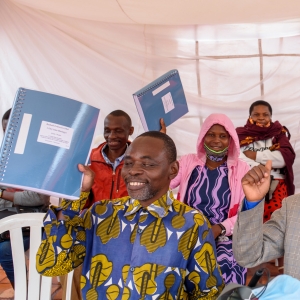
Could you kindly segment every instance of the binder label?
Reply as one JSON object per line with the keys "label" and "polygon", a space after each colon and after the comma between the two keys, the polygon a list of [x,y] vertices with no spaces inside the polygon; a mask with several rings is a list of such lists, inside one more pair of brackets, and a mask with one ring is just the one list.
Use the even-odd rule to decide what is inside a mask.
{"label": "binder label", "polygon": [[19,154],[24,154],[24,152],[28,135],[29,130],[32,117],[32,114],[24,113],[23,116],[21,124],[15,148],[14,153]]}
{"label": "binder label", "polygon": [[164,108],[165,114],[166,114],[175,108],[174,103],[172,96],[170,92],[167,93],[167,94],[162,97],[162,100]]}
{"label": "binder label", "polygon": [[68,149],[70,148],[70,146],[72,139],[74,129],[69,127],[68,127],[58,124],[45,121],[42,121],[37,141],[43,143],[63,148]]}
{"label": "binder label", "polygon": [[157,95],[157,94],[166,88],[170,86],[170,82],[168,81],[166,82],[156,89],[152,91],[153,96]]}

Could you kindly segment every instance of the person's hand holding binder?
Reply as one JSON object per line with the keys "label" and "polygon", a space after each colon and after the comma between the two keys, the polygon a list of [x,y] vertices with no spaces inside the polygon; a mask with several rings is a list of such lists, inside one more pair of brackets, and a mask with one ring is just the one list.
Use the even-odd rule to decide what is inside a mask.
{"label": "person's hand holding binder", "polygon": [[75,201],[79,203],[72,208],[73,212],[75,207],[78,211],[76,212],[79,214],[81,209],[83,208],[94,181],[94,172],[89,168],[91,167],[83,165],[78,163],[78,167],[79,171],[83,173],[83,176],[81,188],[81,192],[80,199],[76,200],[74,200],[62,199],[60,206],[57,211],[56,214],[58,220],[65,220],[65,217],[63,213],[63,210],[70,209],[67,207],[72,207]]}
{"label": "person's hand holding binder", "polygon": [[91,170],[89,166],[85,166],[81,164],[78,164],[78,170],[82,172],[84,176],[83,177],[81,189],[81,192],[89,192],[92,186],[94,181],[94,177],[95,175],[93,171]]}
{"label": "person's hand holding binder", "polygon": [[161,127],[160,132],[164,133],[165,135],[166,133],[166,126],[163,118],[161,118],[160,121],[160,125]]}

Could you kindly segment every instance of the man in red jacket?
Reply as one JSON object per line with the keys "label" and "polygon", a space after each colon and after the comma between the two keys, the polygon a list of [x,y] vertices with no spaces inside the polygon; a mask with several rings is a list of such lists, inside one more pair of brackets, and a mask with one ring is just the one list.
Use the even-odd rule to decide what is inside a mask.
{"label": "man in red jacket", "polygon": [[107,115],[104,121],[104,137],[106,142],[101,144],[96,148],[92,150],[90,158],[90,167],[95,173],[95,178],[91,193],[90,200],[86,207],[90,207],[93,203],[103,199],[113,199],[126,196],[128,195],[126,187],[121,175],[121,171],[123,164],[123,156],[130,142],[128,140],[129,136],[133,134],[134,128],[132,125],[131,119],[127,113],[121,110],[116,110]]}
{"label": "man in red jacket", "polygon": [[[132,125],[131,119],[127,113],[121,110],[116,110],[107,115],[104,121],[104,137],[106,142],[101,144],[96,148],[92,150],[90,157],[90,167],[95,173],[94,183],[92,187],[91,193],[88,204],[84,207],[89,207],[94,203],[100,200],[107,199],[114,199],[126,196],[128,195],[126,186],[121,176],[121,170],[123,166],[123,158],[126,150],[130,142],[128,139],[130,135],[132,135],[134,131],[134,127]],[[166,133],[166,128],[163,118],[160,120],[161,132]]]}

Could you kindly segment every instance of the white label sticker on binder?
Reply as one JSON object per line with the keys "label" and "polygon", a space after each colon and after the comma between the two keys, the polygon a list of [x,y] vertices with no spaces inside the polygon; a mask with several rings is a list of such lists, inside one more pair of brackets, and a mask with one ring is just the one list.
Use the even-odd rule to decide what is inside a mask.
{"label": "white label sticker on binder", "polygon": [[170,82],[168,80],[167,82],[163,84],[159,87],[156,89],[152,91],[153,96],[154,96],[169,86],[170,86]]}
{"label": "white label sticker on binder", "polygon": [[162,100],[164,108],[166,114],[175,108],[172,96],[170,92],[168,93],[162,97]]}
{"label": "white label sticker on binder", "polygon": [[20,131],[19,132],[18,137],[15,148],[14,153],[19,154],[24,154],[24,151],[26,143],[30,125],[32,116],[31,114],[24,113],[20,127]]}
{"label": "white label sticker on binder", "polygon": [[73,128],[68,127],[54,123],[49,122],[45,121],[42,121],[37,141],[43,143],[63,148],[68,149],[70,148],[71,141],[72,141],[73,132]]}

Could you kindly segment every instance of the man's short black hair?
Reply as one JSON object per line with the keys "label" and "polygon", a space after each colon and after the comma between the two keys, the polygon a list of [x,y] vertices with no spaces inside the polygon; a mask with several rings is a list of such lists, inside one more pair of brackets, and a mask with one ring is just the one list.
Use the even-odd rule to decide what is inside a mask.
{"label": "man's short black hair", "polygon": [[159,139],[163,141],[164,142],[165,150],[166,151],[169,163],[176,161],[177,157],[177,152],[175,144],[173,140],[166,134],[162,133],[158,131],[148,131],[138,136],[137,138],[142,137],[151,137]]}
{"label": "man's short black hair", "polygon": [[2,118],[2,122],[4,120],[8,120],[10,116],[11,112],[11,108],[5,112]]}
{"label": "man's short black hair", "polygon": [[254,107],[260,105],[267,106],[272,116],[272,109],[271,105],[267,102],[263,100],[257,100],[259,101],[254,101],[256,102],[252,103],[249,109],[249,114],[250,116],[252,112],[254,108]]}
{"label": "man's short black hair", "polygon": [[117,110],[113,111],[107,115],[110,115],[118,117],[122,116],[125,117],[128,123],[129,127],[133,126],[132,125],[132,122],[130,117],[127,113],[122,110]]}

